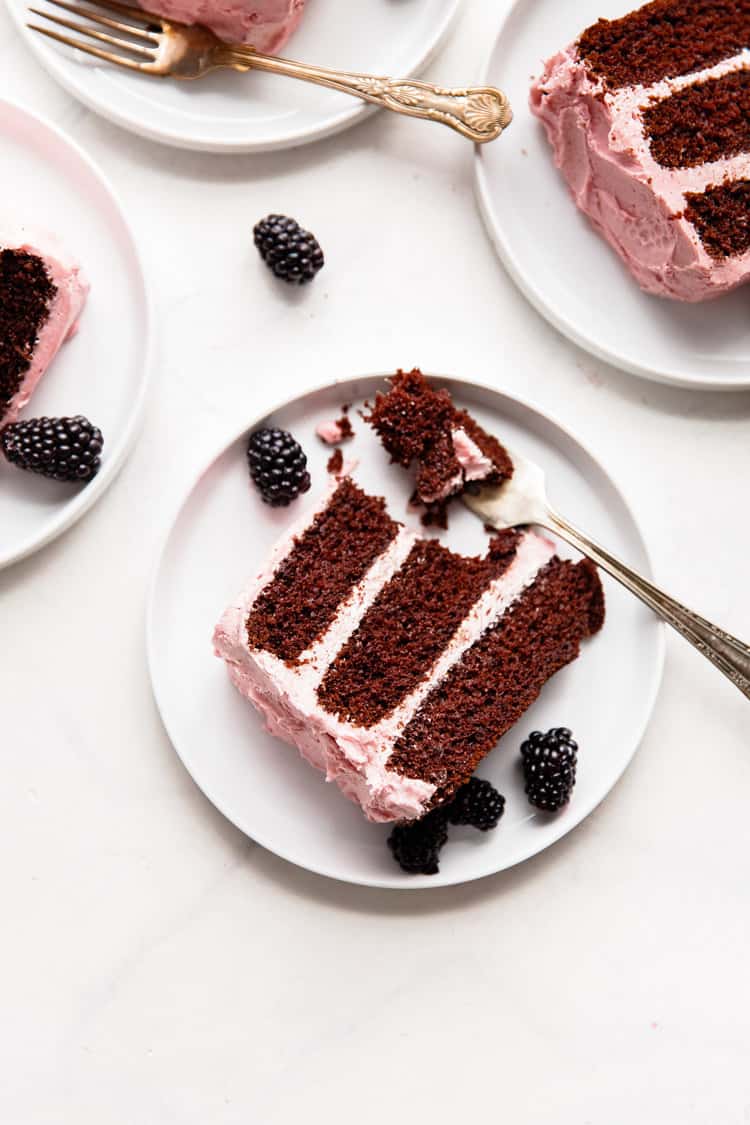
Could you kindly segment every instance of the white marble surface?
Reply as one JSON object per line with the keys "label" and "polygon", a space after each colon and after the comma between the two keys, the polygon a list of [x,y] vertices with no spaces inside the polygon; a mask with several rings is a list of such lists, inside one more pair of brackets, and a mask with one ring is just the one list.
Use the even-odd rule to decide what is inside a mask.
{"label": "white marble surface", "polygon": [[[651,544],[658,574],[672,590],[742,636],[750,636],[746,525],[750,396],[689,393],[652,386],[602,366],[562,340],[524,303],[492,255],[473,205],[471,149],[448,132],[380,116],[352,132],[302,151],[255,158],[193,155],[158,148],[111,127],[77,105],[45,78],[2,14],[0,18],[0,93],[21,99],[74,134],[111,177],[129,207],[152,279],[160,322],[159,361],[146,424],[136,452],[103,503],[55,545],[0,576],[2,747],[0,985],[0,1120],[7,1125],[293,1125],[299,1122],[461,1121],[507,1119],[517,1125],[750,1123],[748,931],[750,927],[750,754],[747,702],[681,642],[671,637],[662,695],[640,755],[603,807],[563,843],[517,870],[464,888],[417,894],[380,893],[339,886],[292,868],[248,842],[213,811],[185,774],[162,731],[150,694],[144,653],[143,602],[157,543],[193,471],[238,418],[327,376],[410,364],[462,373],[532,396],[575,428],[625,484]],[[271,209],[293,213],[318,233],[329,257],[326,271],[303,297],[291,298],[260,271],[249,246],[252,222]],[[473,0],[433,75],[459,81],[475,76],[504,4]]]}

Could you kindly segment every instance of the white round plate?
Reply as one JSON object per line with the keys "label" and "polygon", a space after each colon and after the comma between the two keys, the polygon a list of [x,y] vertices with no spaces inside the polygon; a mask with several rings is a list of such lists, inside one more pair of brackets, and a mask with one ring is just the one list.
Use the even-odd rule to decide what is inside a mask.
{"label": "white round plate", "polygon": [[581,31],[600,17],[618,18],[634,8],[633,0],[580,0],[576,3],[562,3],[558,0],[517,0],[502,28],[482,80],[498,85],[510,96],[515,121],[499,143],[480,147],[476,157],[477,193],[488,231],[506,268],[527,297],[556,328],[590,353],[629,372],[674,385],[715,389],[750,388],[750,321],[747,291],[740,290],[712,302],[690,305],[644,294],[620,260],[577,209],[556,167],[541,124],[527,108],[531,79],[541,73],[543,61],[574,40]]}
{"label": "white round plate", "polygon": [[[372,107],[355,98],[294,80],[255,73],[216,72],[197,82],[174,82],[140,77],[55,44],[26,29],[27,0],[6,0],[13,19],[42,64],[68,91],[93,110],[121,126],[150,139],[187,149],[220,152],[259,152],[302,145],[348,127],[372,111]],[[340,69],[400,77],[412,76],[426,66],[442,45],[459,10],[461,0],[369,0],[365,3],[343,3],[339,0],[309,0],[302,23],[282,52],[288,57]]]}
{"label": "white round plate", "polygon": [[[263,505],[248,479],[245,454],[247,432],[267,423],[293,430],[308,454],[314,488],[299,504],[311,504],[325,487],[328,450],[314,435],[316,425],[337,415],[342,403],[360,404],[385,385],[381,375],[337,383],[295,399],[262,418],[250,420],[197,477],[170,530],[152,584],[148,616],[149,663],[156,699],[168,733],[187,770],[215,806],[243,832],[278,855],[312,871],[356,884],[403,889],[452,885],[500,871],[535,854],[571,830],[605,797],[634,755],[654,705],[663,667],[664,629],[649,612],[614,583],[607,581],[608,621],[601,635],[586,644],[581,659],[552,679],[538,701],[479,768],[507,797],[507,810],[499,830],[486,834],[453,828],[437,877],[413,877],[399,871],[386,846],[389,827],[367,823],[362,813],[291,748],[264,732],[259,716],[231,685],[224,666],[212,653],[212,631],[223,610],[264,561],[272,545],[293,518],[293,509],[274,511]],[[533,407],[499,392],[453,379],[439,379],[483,425],[539,462],[548,471],[553,502],[646,574],[650,568],[644,543],[625,501],[604,470],[570,433]],[[579,778],[571,804],[555,818],[535,813],[526,802],[517,767],[519,743],[532,729],[569,725],[581,743]],[[346,446],[346,455],[360,460],[354,478],[372,493],[386,496],[392,514],[408,523],[409,476],[389,462],[371,429],[352,411],[355,439]],[[457,505],[445,541],[459,551],[477,553],[486,549],[487,537],[476,518]]]}
{"label": "white round plate", "polygon": [[130,450],[144,403],[150,364],[150,311],[144,278],[135,242],[121,207],[107,181],[83,152],[65,135],[24,108],[0,99],[0,160],[4,216],[10,223],[55,232],[80,262],[92,286],[76,337],[64,344],[21,417],[86,414],[102,430],[105,442],[101,471],[89,485],[82,487],[51,481],[0,462],[0,569],[39,549],[73,524],[105,491]]}

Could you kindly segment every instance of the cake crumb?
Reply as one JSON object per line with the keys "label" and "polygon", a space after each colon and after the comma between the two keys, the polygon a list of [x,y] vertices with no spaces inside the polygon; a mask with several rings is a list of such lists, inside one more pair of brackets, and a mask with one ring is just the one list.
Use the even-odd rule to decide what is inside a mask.
{"label": "cake crumb", "polygon": [[343,454],[341,448],[336,448],[329,459],[327,465],[327,470],[330,474],[338,476],[340,474],[343,467]]}
{"label": "cake crumb", "polygon": [[342,414],[342,416],[336,420],[326,421],[318,425],[316,429],[316,434],[325,444],[336,445],[344,441],[351,439],[354,435],[354,431],[350,421],[346,414]]}

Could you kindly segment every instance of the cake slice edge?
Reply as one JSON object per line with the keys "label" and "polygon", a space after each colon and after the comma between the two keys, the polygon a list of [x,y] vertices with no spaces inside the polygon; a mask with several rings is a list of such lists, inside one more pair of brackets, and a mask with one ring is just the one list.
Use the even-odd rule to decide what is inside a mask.
{"label": "cake slice edge", "polygon": [[0,407],[0,426],[15,422],[21,410],[26,406],[63,344],[75,334],[90,288],[78,262],[61,244],[57,238],[43,232],[32,232],[25,228],[14,230],[2,228],[0,232],[0,251],[6,250],[25,253],[40,260],[55,291],[31,352],[30,364],[17,389],[4,408]]}

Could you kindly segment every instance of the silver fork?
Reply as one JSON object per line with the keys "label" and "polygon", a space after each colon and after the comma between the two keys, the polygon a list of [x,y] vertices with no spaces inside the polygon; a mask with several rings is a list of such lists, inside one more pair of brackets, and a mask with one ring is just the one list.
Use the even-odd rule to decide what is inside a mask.
{"label": "silver fork", "polygon": [[463,502],[485,523],[499,530],[529,524],[535,524],[555,533],[592,560],[616,579],[693,645],[701,654],[712,662],[746,697],[750,699],[750,647],[687,608],[611,554],[554,510],[547,499],[544,473],[542,469],[516,452],[509,451],[514,467],[514,475],[510,480],[498,486],[482,486],[476,495],[463,494]]}
{"label": "silver fork", "polygon": [[[97,26],[79,22],[33,7],[29,11],[49,22],[114,49],[107,49],[35,24],[27,24],[31,30],[100,59],[147,76],[185,80],[196,80],[216,69],[229,68],[239,71],[260,70],[290,77],[343,92],[399,114],[435,121],[450,127],[477,144],[497,139],[513,119],[507,96],[492,86],[450,89],[410,79],[401,80],[318,67],[259,53],[248,45],[225,43],[204,26],[181,24],[114,0],[91,0],[91,6],[84,7],[69,0],[47,0],[50,4]],[[128,36],[128,40],[112,35],[112,31]],[[102,14],[101,8],[117,16]]]}

